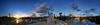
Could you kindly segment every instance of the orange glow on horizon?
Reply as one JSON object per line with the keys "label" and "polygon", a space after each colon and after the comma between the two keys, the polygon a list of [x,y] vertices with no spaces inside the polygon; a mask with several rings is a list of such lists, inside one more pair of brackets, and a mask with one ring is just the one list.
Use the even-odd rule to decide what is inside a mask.
{"label": "orange glow on horizon", "polygon": [[29,16],[24,13],[18,11],[14,13],[13,13],[12,17],[19,19],[19,18],[24,17],[25,17]]}
{"label": "orange glow on horizon", "polygon": [[19,15],[15,14],[17,15],[12,16],[18,19],[21,18],[21,15]]}

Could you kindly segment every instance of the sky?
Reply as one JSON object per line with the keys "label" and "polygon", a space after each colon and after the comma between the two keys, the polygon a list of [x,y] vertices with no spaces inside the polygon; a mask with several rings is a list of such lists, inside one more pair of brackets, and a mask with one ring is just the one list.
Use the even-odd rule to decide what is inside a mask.
{"label": "sky", "polygon": [[[59,12],[61,12],[66,15],[70,14],[68,13],[73,13],[75,15],[79,15],[83,13],[82,11],[89,10],[87,9],[95,8],[96,9],[95,13],[92,14],[96,15],[100,15],[100,4],[99,6],[100,2],[99,3],[100,0],[0,0],[0,16],[8,16],[9,13],[13,14],[13,12],[18,11],[24,13],[28,15],[29,14],[33,12],[31,11],[35,11],[38,6],[39,5],[43,3],[50,4],[51,4],[53,9],[55,10],[51,12],[55,13],[53,14],[59,15]],[[72,10],[74,11],[72,11],[71,7],[71,3],[72,5],[73,3],[78,4],[79,9],[83,10],[79,12],[77,11]]]}

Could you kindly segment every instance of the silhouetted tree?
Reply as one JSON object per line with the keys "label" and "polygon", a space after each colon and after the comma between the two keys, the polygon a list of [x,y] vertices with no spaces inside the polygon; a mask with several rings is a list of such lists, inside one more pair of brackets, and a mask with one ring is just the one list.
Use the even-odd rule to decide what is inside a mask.
{"label": "silhouetted tree", "polygon": [[62,16],[62,12],[60,12],[59,15]]}

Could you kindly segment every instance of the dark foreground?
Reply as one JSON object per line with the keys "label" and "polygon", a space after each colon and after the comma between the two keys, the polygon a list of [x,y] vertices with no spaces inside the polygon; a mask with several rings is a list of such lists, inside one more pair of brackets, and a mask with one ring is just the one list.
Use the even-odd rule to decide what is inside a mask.
{"label": "dark foreground", "polygon": [[[48,19],[49,17],[22,17],[22,18],[16,20],[16,18],[13,17],[7,17],[8,16],[0,17],[0,25],[37,25],[38,24],[38,25],[40,24],[40,25],[43,25],[41,24],[42,23],[46,25],[50,25],[51,24],[51,25],[54,25],[57,24],[58,22],[56,22],[56,21],[54,22],[55,24],[51,24],[52,23],[51,20]],[[95,23],[95,24],[100,24],[100,20],[99,19],[100,19],[100,16],[93,16],[93,17],[81,17],[80,20],[85,19],[89,20],[91,22]],[[62,17],[53,17],[54,19],[51,18],[50,19],[52,19],[52,22],[54,19],[60,20],[60,21],[66,21],[66,20],[70,20],[75,17],[62,16]],[[45,24],[45,23],[47,23],[47,21],[49,20],[50,23],[49,24]],[[40,23],[38,24],[38,23]],[[48,20],[47,19],[48,19]],[[73,20],[74,21],[74,20]],[[59,25],[60,25],[60,24]]]}

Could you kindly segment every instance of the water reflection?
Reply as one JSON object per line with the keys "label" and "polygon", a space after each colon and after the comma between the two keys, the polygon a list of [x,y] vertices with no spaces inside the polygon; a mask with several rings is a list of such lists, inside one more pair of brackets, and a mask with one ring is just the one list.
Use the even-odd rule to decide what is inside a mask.
{"label": "water reflection", "polygon": [[22,22],[24,20],[20,19],[16,19],[16,22],[17,24]]}

